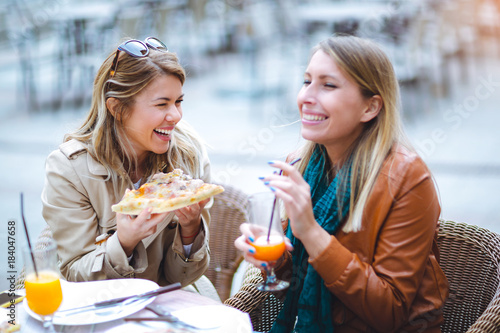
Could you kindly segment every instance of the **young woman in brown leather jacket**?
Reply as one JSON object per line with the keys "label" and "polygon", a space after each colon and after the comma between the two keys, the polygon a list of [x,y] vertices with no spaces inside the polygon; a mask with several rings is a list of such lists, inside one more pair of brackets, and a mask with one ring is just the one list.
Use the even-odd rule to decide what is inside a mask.
{"label": "young woman in brown leather jacket", "polygon": [[[436,235],[440,206],[430,171],[404,138],[399,116],[399,87],[392,65],[382,50],[370,41],[350,36],[340,36],[327,39],[314,48],[304,76],[304,83],[297,99],[302,124],[301,133],[306,142],[302,148],[289,156],[289,161],[298,157],[302,160],[294,166],[281,162],[270,162],[271,166],[283,170],[283,176],[276,173],[262,178],[284,205],[289,249],[277,265],[277,277],[290,280],[291,285],[286,294],[284,306],[270,332],[439,332],[443,319],[441,310],[448,295],[447,280],[438,263]],[[244,252],[246,260],[259,267],[267,264],[252,258],[254,250],[249,241],[253,236],[248,224],[241,226],[242,236],[235,241],[236,247]]]}

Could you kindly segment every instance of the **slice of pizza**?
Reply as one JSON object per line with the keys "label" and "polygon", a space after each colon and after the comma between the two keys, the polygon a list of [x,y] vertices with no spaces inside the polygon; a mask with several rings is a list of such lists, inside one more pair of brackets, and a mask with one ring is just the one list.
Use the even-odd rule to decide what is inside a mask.
{"label": "slice of pizza", "polygon": [[155,174],[152,178],[150,182],[144,184],[137,190],[128,191],[124,196],[120,202],[112,206],[112,211],[132,215],[137,215],[147,207],[152,207],[152,213],[161,213],[176,210],[183,207],[191,205],[211,197],[224,191],[223,187],[218,185],[206,183],[200,179],[194,179],[188,175],[184,174],[182,170],[175,168],[172,172]]}

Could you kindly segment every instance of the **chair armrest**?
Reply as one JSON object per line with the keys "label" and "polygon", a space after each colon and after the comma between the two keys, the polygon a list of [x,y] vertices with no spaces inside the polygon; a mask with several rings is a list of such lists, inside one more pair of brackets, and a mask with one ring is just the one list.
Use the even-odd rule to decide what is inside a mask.
{"label": "chair armrest", "polygon": [[244,278],[241,286],[238,292],[234,295],[226,300],[224,304],[235,308],[241,311],[249,313],[251,312],[264,302],[269,296],[269,293],[262,292],[256,289],[257,284],[263,281],[262,272],[253,265],[249,265],[246,270]]}
{"label": "chair armrest", "polygon": [[[500,331],[500,283],[493,298],[486,309],[477,320],[467,331],[467,333],[477,333],[492,332],[496,332]],[[499,277],[500,275],[500,268],[499,270]]]}

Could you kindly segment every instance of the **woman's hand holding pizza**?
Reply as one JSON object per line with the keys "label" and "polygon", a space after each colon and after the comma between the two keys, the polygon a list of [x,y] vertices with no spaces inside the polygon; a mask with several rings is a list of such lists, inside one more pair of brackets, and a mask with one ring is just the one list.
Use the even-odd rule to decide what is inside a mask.
{"label": "woman's hand holding pizza", "polygon": [[155,233],[158,224],[163,221],[168,213],[151,214],[151,208],[146,208],[136,217],[130,215],[118,213],[116,214],[117,226],[117,236],[127,256],[131,255],[134,249],[141,240]]}
{"label": "woman's hand holding pizza", "polygon": [[211,200],[208,198],[192,205],[175,210],[175,213],[178,218],[179,223],[181,228],[181,235],[183,244],[187,245],[193,242],[201,227],[201,213],[206,204]]}
{"label": "woman's hand holding pizza", "polygon": [[[131,255],[134,249],[141,240],[155,233],[157,228],[157,225],[165,219],[168,213],[151,214],[152,208],[146,208],[136,217],[132,215],[117,213],[117,233],[119,241],[127,256]],[[200,229],[201,217],[201,212],[210,199],[206,199],[198,203],[176,210],[175,213],[177,215],[181,229],[181,233],[183,244],[189,244],[193,242],[195,237],[188,237],[197,234]]]}

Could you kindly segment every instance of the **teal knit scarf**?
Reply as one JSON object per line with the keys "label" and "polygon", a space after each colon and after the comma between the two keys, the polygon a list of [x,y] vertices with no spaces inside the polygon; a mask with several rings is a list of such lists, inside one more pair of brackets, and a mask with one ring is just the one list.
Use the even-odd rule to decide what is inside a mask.
{"label": "teal knit scarf", "polygon": [[[270,332],[275,333],[303,332],[314,333],[334,332],[331,314],[333,297],[324,284],[323,280],[320,276],[308,262],[308,255],[302,243],[294,237],[290,228],[287,229],[287,236],[295,247],[292,253],[293,267],[293,273],[290,287],[287,292],[285,302]],[[349,208],[350,190],[350,168],[348,163],[339,171],[332,182],[328,185],[325,159],[326,153],[322,147],[318,145],[312,155],[304,174],[304,178],[311,188],[311,195],[314,215],[316,220],[328,233],[333,235],[338,229]],[[349,173],[347,177],[348,182],[341,188],[342,218],[339,219],[337,191],[342,177],[345,172]]]}

